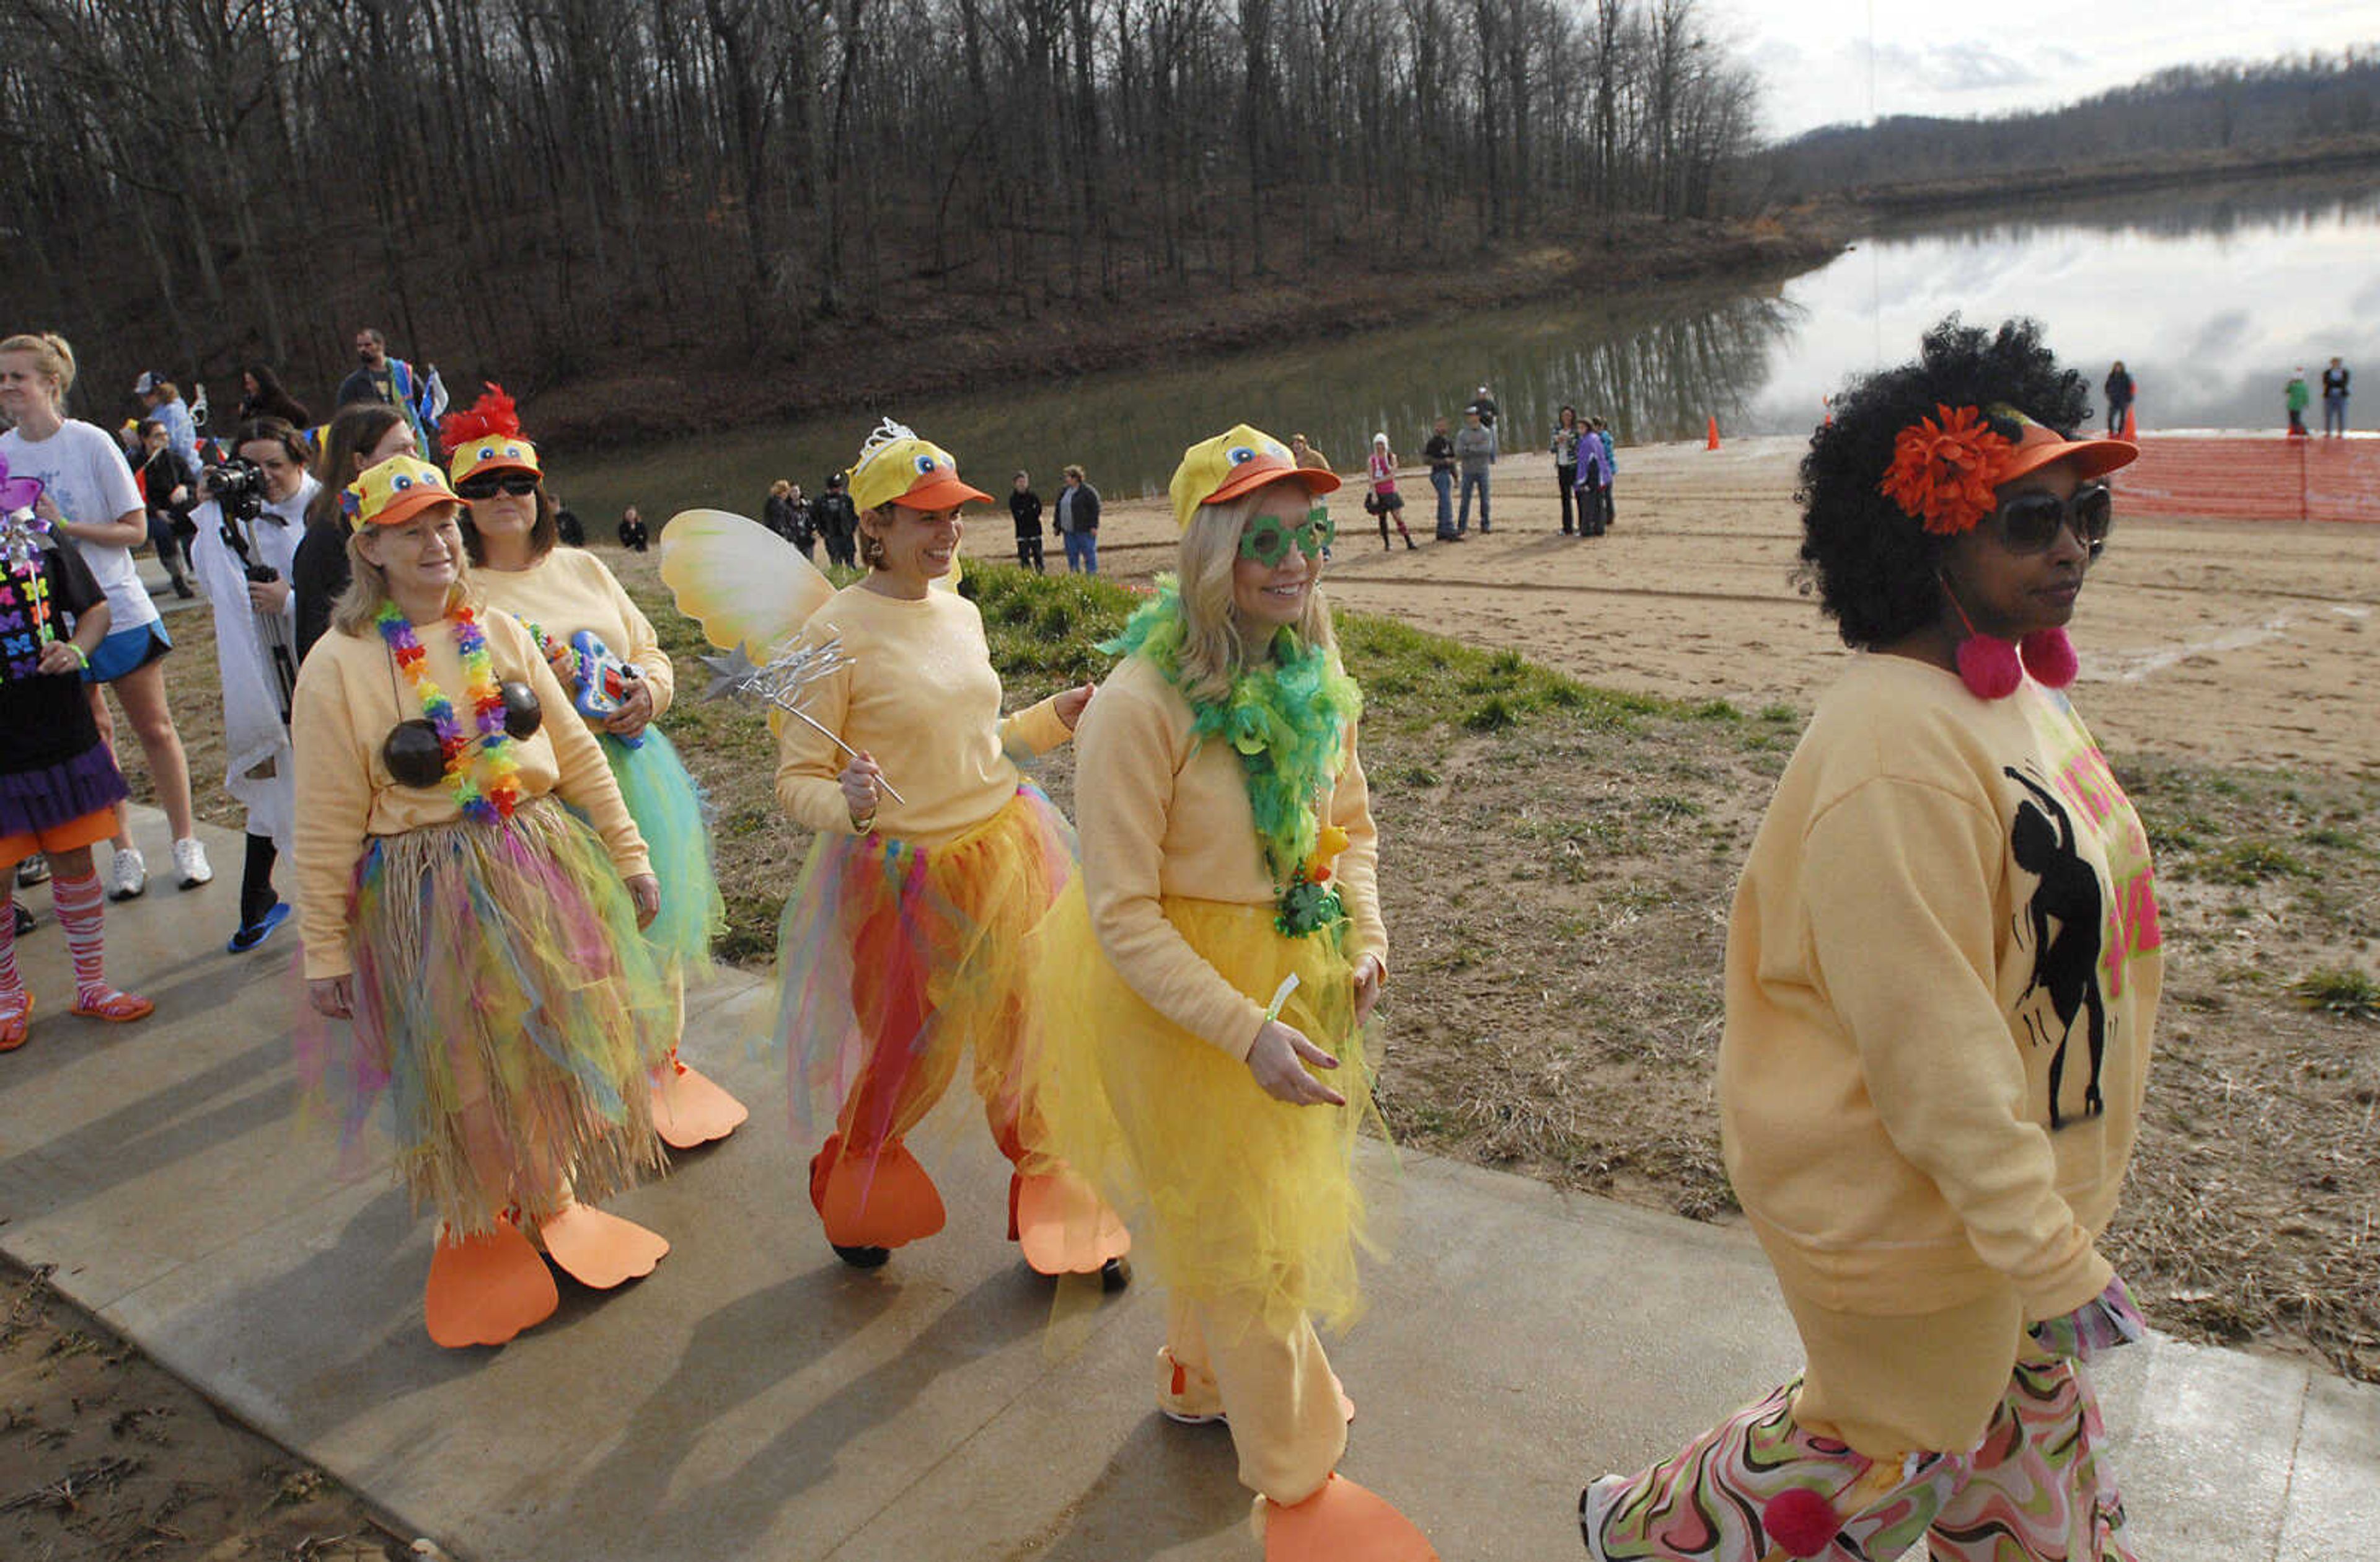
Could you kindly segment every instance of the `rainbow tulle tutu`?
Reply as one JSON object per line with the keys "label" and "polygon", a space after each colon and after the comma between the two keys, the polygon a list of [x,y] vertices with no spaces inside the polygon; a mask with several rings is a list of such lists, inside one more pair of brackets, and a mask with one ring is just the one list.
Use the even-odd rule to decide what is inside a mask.
{"label": "rainbow tulle tutu", "polygon": [[1189,1296],[1241,1299],[1267,1327],[1285,1334],[1307,1314],[1342,1328],[1362,1310],[1356,1252],[1366,1243],[1366,1204],[1353,1158],[1357,1129],[1367,1121],[1386,1139],[1373,1098],[1373,1072],[1354,1012],[1353,971],[1338,930],[1293,938],[1274,928],[1274,907],[1165,897],[1162,910],[1190,948],[1260,1004],[1293,971],[1301,979],[1280,1018],[1342,1061],[1324,1080],[1348,1100],[1344,1108],[1291,1106],[1266,1094],[1244,1063],[1175,1024],[1141,999],[1098,946],[1079,885],[1062,898],[1041,937],[1055,957],[1041,970],[1040,1019],[1050,1038],[1038,1098],[1053,1153],[1088,1178],[1134,1231],[1134,1257],[1161,1283]]}
{"label": "rainbow tulle tutu", "polygon": [[657,726],[647,726],[640,743],[633,748],[613,735],[598,733],[599,742],[628,811],[645,840],[661,892],[661,911],[643,933],[667,972],[683,978],[701,978],[710,973],[712,942],[726,927],[725,903],[715,874],[712,841],[705,799],[674,747]]}
{"label": "rainbow tulle tutu", "polygon": [[[646,1081],[671,1044],[669,994],[622,882],[593,833],[556,801],[536,798],[495,826],[456,822],[370,840],[358,865],[349,898],[355,1023],[301,1032],[300,1069],[310,1094],[334,1114],[350,1145],[383,1094],[392,1099],[397,1165],[418,1207],[428,1202],[457,1234],[483,1233],[516,1201],[532,1220],[554,1214],[555,1171],[568,1178],[579,1198],[598,1202],[662,1165]],[[474,1123],[483,1161],[509,1160],[512,1188],[483,1188],[471,1155]]]}
{"label": "rainbow tulle tutu", "polygon": [[1075,832],[1038,787],[1026,782],[992,818],[946,843],[924,848],[882,836],[819,836],[786,905],[779,934],[780,999],[774,1034],[787,1057],[796,1126],[814,1138],[831,1125],[852,1149],[905,1136],[941,1096],[964,1056],[972,1054],[975,1085],[1005,1151],[1015,1156],[1040,1138],[1028,1112],[1038,998],[1032,986],[1046,915],[1077,873]]}

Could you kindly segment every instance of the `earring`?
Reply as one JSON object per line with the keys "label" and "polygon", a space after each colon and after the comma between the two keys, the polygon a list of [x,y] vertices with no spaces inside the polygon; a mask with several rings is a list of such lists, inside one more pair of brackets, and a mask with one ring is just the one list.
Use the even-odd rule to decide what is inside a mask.
{"label": "earring", "polygon": [[2020,642],[2019,649],[2026,671],[2044,686],[2055,689],[2061,689],[2072,683],[2079,670],[2078,656],[2067,633],[2061,627],[2030,632]]}
{"label": "earring", "polygon": [[1978,633],[1946,578],[1937,578],[1968,635],[1958,646],[1955,654],[1957,669],[1963,684],[1976,698],[1994,702],[2013,693],[2022,681],[2023,670],[2017,647],[2002,638]]}

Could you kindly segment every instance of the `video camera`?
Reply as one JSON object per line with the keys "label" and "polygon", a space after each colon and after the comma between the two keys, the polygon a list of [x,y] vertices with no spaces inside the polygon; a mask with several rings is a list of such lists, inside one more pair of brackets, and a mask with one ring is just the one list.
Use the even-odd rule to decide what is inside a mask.
{"label": "video camera", "polygon": [[[251,523],[261,516],[266,504],[264,473],[257,464],[236,455],[204,470],[204,494],[217,504],[226,521]],[[269,571],[262,579],[278,579]]]}

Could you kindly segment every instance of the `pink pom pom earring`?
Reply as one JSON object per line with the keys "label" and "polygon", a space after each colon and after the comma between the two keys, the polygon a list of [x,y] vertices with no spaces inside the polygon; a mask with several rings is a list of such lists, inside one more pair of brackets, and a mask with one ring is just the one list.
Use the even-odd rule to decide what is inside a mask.
{"label": "pink pom pom earring", "polygon": [[1956,665],[1963,685],[1977,698],[1990,702],[2014,693],[2027,673],[2047,689],[2064,689],[2074,680],[2080,665],[2070,640],[2062,627],[2032,631],[2016,643],[1977,630],[1945,577],[1941,585],[1968,635],[1956,649]]}

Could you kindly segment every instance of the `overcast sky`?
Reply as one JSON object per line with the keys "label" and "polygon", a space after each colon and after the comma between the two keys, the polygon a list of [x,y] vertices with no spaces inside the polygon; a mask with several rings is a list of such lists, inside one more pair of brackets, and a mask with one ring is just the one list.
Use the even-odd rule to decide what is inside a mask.
{"label": "overcast sky", "polygon": [[1912,0],[1703,0],[1718,31],[1734,41],[1764,77],[1767,129],[1782,139],[1826,123],[1865,120],[1870,102],[1869,43],[1874,18],[1874,113],[1966,116],[2056,105],[2132,81],[2168,66],[2341,50],[2349,44],[2380,43],[2380,0],[2101,0],[2098,4],[2008,0],[1964,5]]}

